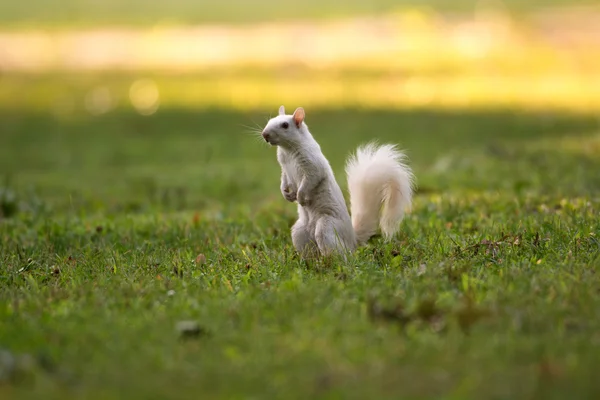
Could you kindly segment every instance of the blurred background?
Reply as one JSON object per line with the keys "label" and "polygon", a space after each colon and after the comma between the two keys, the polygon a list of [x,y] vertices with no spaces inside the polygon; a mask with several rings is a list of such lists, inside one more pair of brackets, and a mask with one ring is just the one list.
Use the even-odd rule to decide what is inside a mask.
{"label": "blurred background", "polygon": [[153,208],[223,210],[227,207],[257,207],[268,199],[280,204],[275,154],[254,135],[282,103],[290,111],[301,105],[307,110],[307,122],[340,175],[344,158],[358,143],[374,138],[395,142],[408,149],[423,193],[453,189],[500,190],[585,194],[596,182],[599,149],[597,109],[600,103],[600,2],[592,0],[406,0],[202,1],[32,0],[0,3],[0,197],[4,217],[21,211],[47,209],[69,212],[99,211],[106,213]]}

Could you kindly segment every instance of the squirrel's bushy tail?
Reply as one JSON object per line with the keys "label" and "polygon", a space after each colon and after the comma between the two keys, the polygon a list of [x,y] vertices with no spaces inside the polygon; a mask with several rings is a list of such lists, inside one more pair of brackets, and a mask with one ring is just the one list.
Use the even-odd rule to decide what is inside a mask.
{"label": "squirrel's bushy tail", "polygon": [[397,231],[407,209],[411,207],[414,182],[414,177],[410,168],[404,163],[405,155],[393,145],[379,145],[375,143],[369,143],[358,148],[356,152],[348,160],[345,167],[350,197],[352,224],[355,232],[358,244],[364,243],[377,232],[377,227],[379,226],[385,239],[389,241]]}

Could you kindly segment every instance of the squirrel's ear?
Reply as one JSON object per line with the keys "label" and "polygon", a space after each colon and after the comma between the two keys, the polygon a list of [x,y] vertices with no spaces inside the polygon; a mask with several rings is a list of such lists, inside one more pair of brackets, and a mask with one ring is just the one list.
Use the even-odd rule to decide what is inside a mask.
{"label": "squirrel's ear", "polygon": [[305,112],[303,108],[302,107],[298,107],[295,111],[293,115],[293,118],[295,123],[297,127],[300,127],[301,123],[304,121],[305,116]]}
{"label": "squirrel's ear", "polygon": [[285,109],[283,105],[282,104],[279,108],[279,113],[280,117],[281,115],[285,115]]}

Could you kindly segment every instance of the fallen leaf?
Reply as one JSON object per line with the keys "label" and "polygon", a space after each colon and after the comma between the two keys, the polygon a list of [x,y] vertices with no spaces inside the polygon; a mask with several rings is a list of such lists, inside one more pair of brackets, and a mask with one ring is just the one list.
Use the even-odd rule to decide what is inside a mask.
{"label": "fallen leaf", "polygon": [[193,217],[192,221],[194,225],[198,225],[200,221],[200,216],[198,212],[195,212],[194,216]]}
{"label": "fallen leaf", "polygon": [[201,254],[198,254],[195,260],[196,264],[201,265],[202,265],[206,262],[206,258],[204,254],[200,253]]}

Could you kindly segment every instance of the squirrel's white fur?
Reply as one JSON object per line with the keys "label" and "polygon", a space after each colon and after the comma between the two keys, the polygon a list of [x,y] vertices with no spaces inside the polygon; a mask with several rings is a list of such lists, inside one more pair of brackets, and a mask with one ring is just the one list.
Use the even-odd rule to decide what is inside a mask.
{"label": "squirrel's white fur", "polygon": [[397,231],[407,209],[411,207],[414,177],[410,169],[404,162],[405,156],[393,145],[379,145],[372,143],[362,146],[347,160],[346,169],[351,208],[351,218],[348,212],[342,191],[337,183],[331,167],[304,121],[305,113],[302,108],[297,108],[293,115],[286,115],[282,105],[279,110],[279,115],[269,120],[262,133],[265,140],[277,148],[277,158],[282,170],[280,188],[285,199],[291,202],[297,201],[299,218],[292,228],[292,241],[297,251],[305,256],[317,254],[327,255],[333,252],[353,251],[376,233],[379,226],[385,239],[390,240]]}

